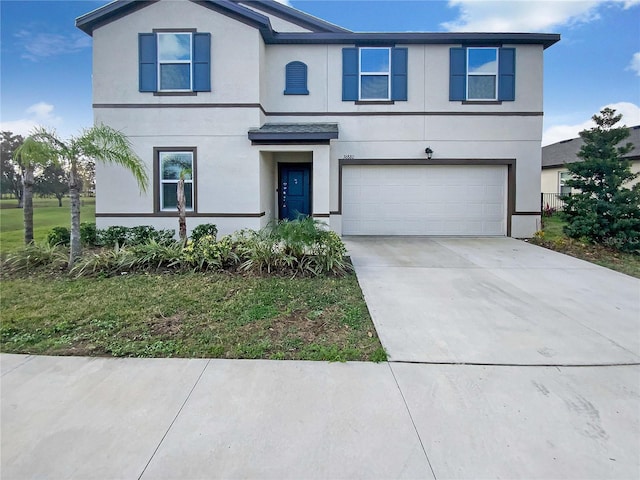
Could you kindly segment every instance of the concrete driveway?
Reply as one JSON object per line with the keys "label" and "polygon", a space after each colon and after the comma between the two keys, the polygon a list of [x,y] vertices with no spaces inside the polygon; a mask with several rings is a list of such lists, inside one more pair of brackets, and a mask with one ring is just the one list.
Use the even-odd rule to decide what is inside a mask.
{"label": "concrete driveway", "polygon": [[391,359],[389,364],[422,441],[436,478],[640,478],[640,280],[517,240],[506,238],[352,238],[346,242],[378,334]]}
{"label": "concrete driveway", "polygon": [[379,336],[392,361],[431,363],[455,363],[518,365],[584,365],[635,364],[640,362],[640,280],[577,259],[509,238],[349,237],[346,243]]}

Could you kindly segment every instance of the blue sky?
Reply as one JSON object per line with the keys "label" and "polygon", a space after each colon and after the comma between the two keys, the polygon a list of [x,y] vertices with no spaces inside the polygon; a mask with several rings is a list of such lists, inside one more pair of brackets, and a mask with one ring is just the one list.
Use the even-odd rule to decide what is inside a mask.
{"label": "blue sky", "polygon": [[[489,1],[481,0],[393,0],[340,1],[336,0],[289,0],[290,5],[318,17],[356,31],[507,31],[560,33],[563,40],[545,51],[544,144],[576,136],[579,131],[590,126],[589,118],[605,106],[612,106],[623,114],[626,125],[640,125],[640,0],[570,0],[566,1],[534,0]],[[80,0],[0,0],[1,39],[0,78],[0,129],[26,134],[36,123],[55,128],[62,136],[70,136],[91,125],[91,38],[74,27],[75,18],[109,2],[102,0],[90,1]]]}

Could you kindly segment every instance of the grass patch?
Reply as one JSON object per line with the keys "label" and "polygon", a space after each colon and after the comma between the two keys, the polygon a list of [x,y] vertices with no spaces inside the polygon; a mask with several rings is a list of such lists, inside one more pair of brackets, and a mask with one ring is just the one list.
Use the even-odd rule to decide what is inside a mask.
{"label": "grass patch", "polygon": [[531,239],[530,242],[538,245],[588,261],[640,279],[640,255],[621,252],[604,246],[592,244],[567,237],[563,232],[563,228],[566,223],[561,219],[559,215],[551,215],[553,216],[543,218],[543,234]]}
{"label": "grass patch", "polygon": [[[63,206],[58,208],[58,200],[54,198],[34,198],[33,202],[34,206],[34,241],[39,242],[45,241],[48,233],[53,227],[60,226],[70,228],[70,198],[64,198],[62,202]],[[17,207],[17,200],[13,199],[9,200],[0,200],[0,253],[4,254],[17,250],[24,245],[24,219],[23,210]],[[95,222],[95,197],[82,197],[81,202],[81,222]]]}
{"label": "grass patch", "polygon": [[109,278],[50,278],[42,276],[3,280],[0,302],[3,319],[0,329],[0,347],[3,352],[54,355],[78,355],[132,357],[193,357],[351,361],[385,361],[386,357],[374,328],[355,276],[298,278],[240,276],[223,273],[178,273],[125,275]]}

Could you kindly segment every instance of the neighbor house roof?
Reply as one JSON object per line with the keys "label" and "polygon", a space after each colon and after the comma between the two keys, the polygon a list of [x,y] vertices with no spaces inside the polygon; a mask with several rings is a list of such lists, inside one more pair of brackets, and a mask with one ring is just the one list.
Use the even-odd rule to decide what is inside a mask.
{"label": "neighbor house roof", "polygon": [[306,142],[313,141],[327,141],[338,138],[338,124],[334,123],[266,123],[262,127],[249,130],[248,135],[250,140],[255,141],[285,141],[289,142],[296,141],[302,141]]}
{"label": "neighbor house roof", "polygon": [[[546,146],[542,148],[542,168],[556,168],[568,163],[572,163],[581,161],[577,154],[584,142],[582,138],[578,137]],[[620,143],[623,145],[630,142],[637,147],[623,157],[635,160],[640,159],[640,125],[630,127],[630,136]]]}
{"label": "neighbor house roof", "polygon": [[[524,33],[461,33],[439,32],[417,32],[375,33],[353,32],[272,0],[189,0],[199,5],[214,10],[258,29],[266,44],[336,44],[387,45],[396,43],[409,44],[450,44],[489,45],[516,44],[539,44],[546,48],[561,40],[559,34]],[[89,35],[97,28],[154,3],[159,0],[116,0],[76,19],[76,26]],[[312,31],[311,32],[281,33],[274,31],[268,17],[257,12],[254,9],[275,15]],[[249,5],[253,8],[247,8],[241,4]]]}

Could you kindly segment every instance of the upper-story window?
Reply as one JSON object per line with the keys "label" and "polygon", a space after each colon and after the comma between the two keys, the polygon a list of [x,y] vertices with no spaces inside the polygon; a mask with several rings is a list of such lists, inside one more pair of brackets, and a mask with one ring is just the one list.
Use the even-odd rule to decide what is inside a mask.
{"label": "upper-story window", "polygon": [[390,67],[391,63],[390,54],[390,48],[360,48],[359,71],[359,98],[362,100],[389,100],[391,87],[390,82],[391,74]]}
{"label": "upper-story window", "polygon": [[467,100],[497,100],[498,70],[498,52],[497,48],[467,48]]}
{"label": "upper-story window", "polygon": [[408,77],[407,73],[408,49],[403,47],[357,47],[355,48],[343,48],[343,66],[342,97],[343,101],[406,101],[408,92]]}
{"label": "upper-story window", "polygon": [[157,39],[159,91],[192,91],[192,33],[157,33]]}
{"label": "upper-story window", "polygon": [[450,48],[450,100],[478,102],[489,101],[515,101],[515,48],[495,47]]}
{"label": "upper-story window", "polygon": [[160,94],[182,94],[186,93],[211,91],[211,73],[210,63],[211,35],[207,33],[201,33],[185,31],[160,31],[152,33],[139,33],[139,92],[156,92]]}

